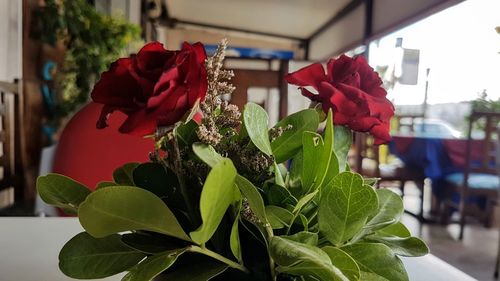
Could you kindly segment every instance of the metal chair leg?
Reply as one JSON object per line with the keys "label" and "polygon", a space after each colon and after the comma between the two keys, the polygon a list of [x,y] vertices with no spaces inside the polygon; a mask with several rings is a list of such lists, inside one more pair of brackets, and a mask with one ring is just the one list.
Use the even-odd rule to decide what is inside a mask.
{"label": "metal chair leg", "polygon": [[459,240],[463,240],[465,223],[465,207],[466,201],[465,203],[466,198],[464,197],[459,199],[462,201],[460,201],[459,210],[460,218],[459,225],[460,223],[459,236]]}
{"label": "metal chair leg", "polygon": [[420,191],[420,204],[419,217],[419,221],[423,222],[424,220],[424,190],[425,182],[418,182],[417,184]]}

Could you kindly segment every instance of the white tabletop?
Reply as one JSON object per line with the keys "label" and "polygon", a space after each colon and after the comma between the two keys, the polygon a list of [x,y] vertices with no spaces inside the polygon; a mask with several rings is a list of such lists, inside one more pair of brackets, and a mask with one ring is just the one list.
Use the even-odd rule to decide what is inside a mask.
{"label": "white tabletop", "polygon": [[[63,245],[71,238],[82,230],[77,219],[73,218],[36,218],[2,217],[0,221],[0,280],[5,281],[53,281],[72,280],[61,273],[58,269],[58,254]],[[403,258],[406,267],[411,281],[447,281],[451,280],[458,281],[469,281],[476,280],[441,260],[433,255],[417,258]],[[124,274],[105,279],[106,280],[120,280]]]}

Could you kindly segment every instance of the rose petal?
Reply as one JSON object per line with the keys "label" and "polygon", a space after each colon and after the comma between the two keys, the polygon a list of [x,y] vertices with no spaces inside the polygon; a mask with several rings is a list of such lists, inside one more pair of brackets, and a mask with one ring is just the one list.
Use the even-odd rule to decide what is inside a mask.
{"label": "rose petal", "polygon": [[326,81],[326,75],[322,65],[318,63],[313,64],[305,67],[295,72],[289,74],[285,76],[285,79],[288,83],[303,87],[306,86],[311,86],[317,90],[319,88],[319,84],[323,81]]}
{"label": "rose petal", "polygon": [[110,69],[102,74],[99,80],[94,87],[91,94],[91,98],[95,102],[129,110],[137,109],[138,107],[136,101],[141,100],[141,89],[138,83],[130,74],[128,70],[131,63],[130,58],[122,58],[111,64]]}
{"label": "rose petal", "polygon": [[345,55],[342,55],[336,59],[330,59],[327,65],[328,80],[332,83],[341,83],[347,77],[358,71],[357,70],[357,66],[353,63],[353,59]]}

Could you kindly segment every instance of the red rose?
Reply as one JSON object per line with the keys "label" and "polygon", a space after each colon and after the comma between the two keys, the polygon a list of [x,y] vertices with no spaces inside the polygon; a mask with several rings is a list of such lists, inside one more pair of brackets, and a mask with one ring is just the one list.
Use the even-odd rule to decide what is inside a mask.
{"label": "red rose", "polygon": [[[374,136],[376,144],[381,144],[390,140],[390,120],[394,113],[394,106],[386,97],[386,92],[382,87],[382,82],[379,76],[368,64],[365,58],[361,56],[351,58],[343,55],[336,59],[330,59],[327,65],[326,75],[322,64],[316,63],[289,74],[284,78],[291,84],[301,86],[302,94],[314,101],[321,103],[324,111],[333,110],[333,120],[335,124],[349,126],[353,131],[368,132]],[[318,96],[304,88],[306,86],[311,86],[318,92]]]}
{"label": "red rose", "polygon": [[180,51],[173,51],[165,50],[160,42],[147,43],[135,56],[119,59],[111,65],[109,70],[103,73],[94,88],[91,95],[93,100],[104,105],[97,123],[98,128],[106,128],[108,115],[117,109],[128,116],[119,129],[120,132],[138,135],[146,135],[154,133],[158,126],[166,126],[174,124],[182,118],[195,104],[198,100],[203,101],[208,87],[207,74],[204,66],[206,55],[203,45],[199,43],[192,45],[184,43]]}

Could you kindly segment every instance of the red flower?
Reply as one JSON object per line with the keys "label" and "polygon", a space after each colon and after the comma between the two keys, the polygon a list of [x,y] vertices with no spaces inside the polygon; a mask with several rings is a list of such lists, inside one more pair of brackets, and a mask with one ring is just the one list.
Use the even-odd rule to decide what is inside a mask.
{"label": "red flower", "polygon": [[107,118],[115,109],[125,113],[128,117],[119,129],[120,132],[138,135],[146,135],[154,133],[158,126],[166,126],[174,124],[182,118],[187,112],[191,110],[198,100],[203,101],[208,87],[207,76],[204,64],[206,55],[203,45],[199,43],[192,45],[184,43],[180,51],[166,51],[160,42],[147,43],[135,56],[119,59],[111,65],[109,70],[103,73],[94,88],[91,95],[93,100],[104,105],[97,123],[97,128],[107,127]]}
{"label": "red flower", "polygon": [[[343,55],[336,59],[330,59],[327,65],[326,75],[322,65],[318,63],[313,64],[288,75],[285,78],[289,83],[300,86],[303,95],[321,104],[325,113],[331,108],[333,112],[334,123],[338,125],[346,125],[355,131],[368,132],[374,136],[376,144],[381,144],[390,140],[390,120],[394,113],[394,106],[386,97],[386,92],[382,87],[382,82],[379,76],[368,64],[365,58],[361,56],[351,58]],[[317,91],[318,96],[303,88],[309,85]]]}

